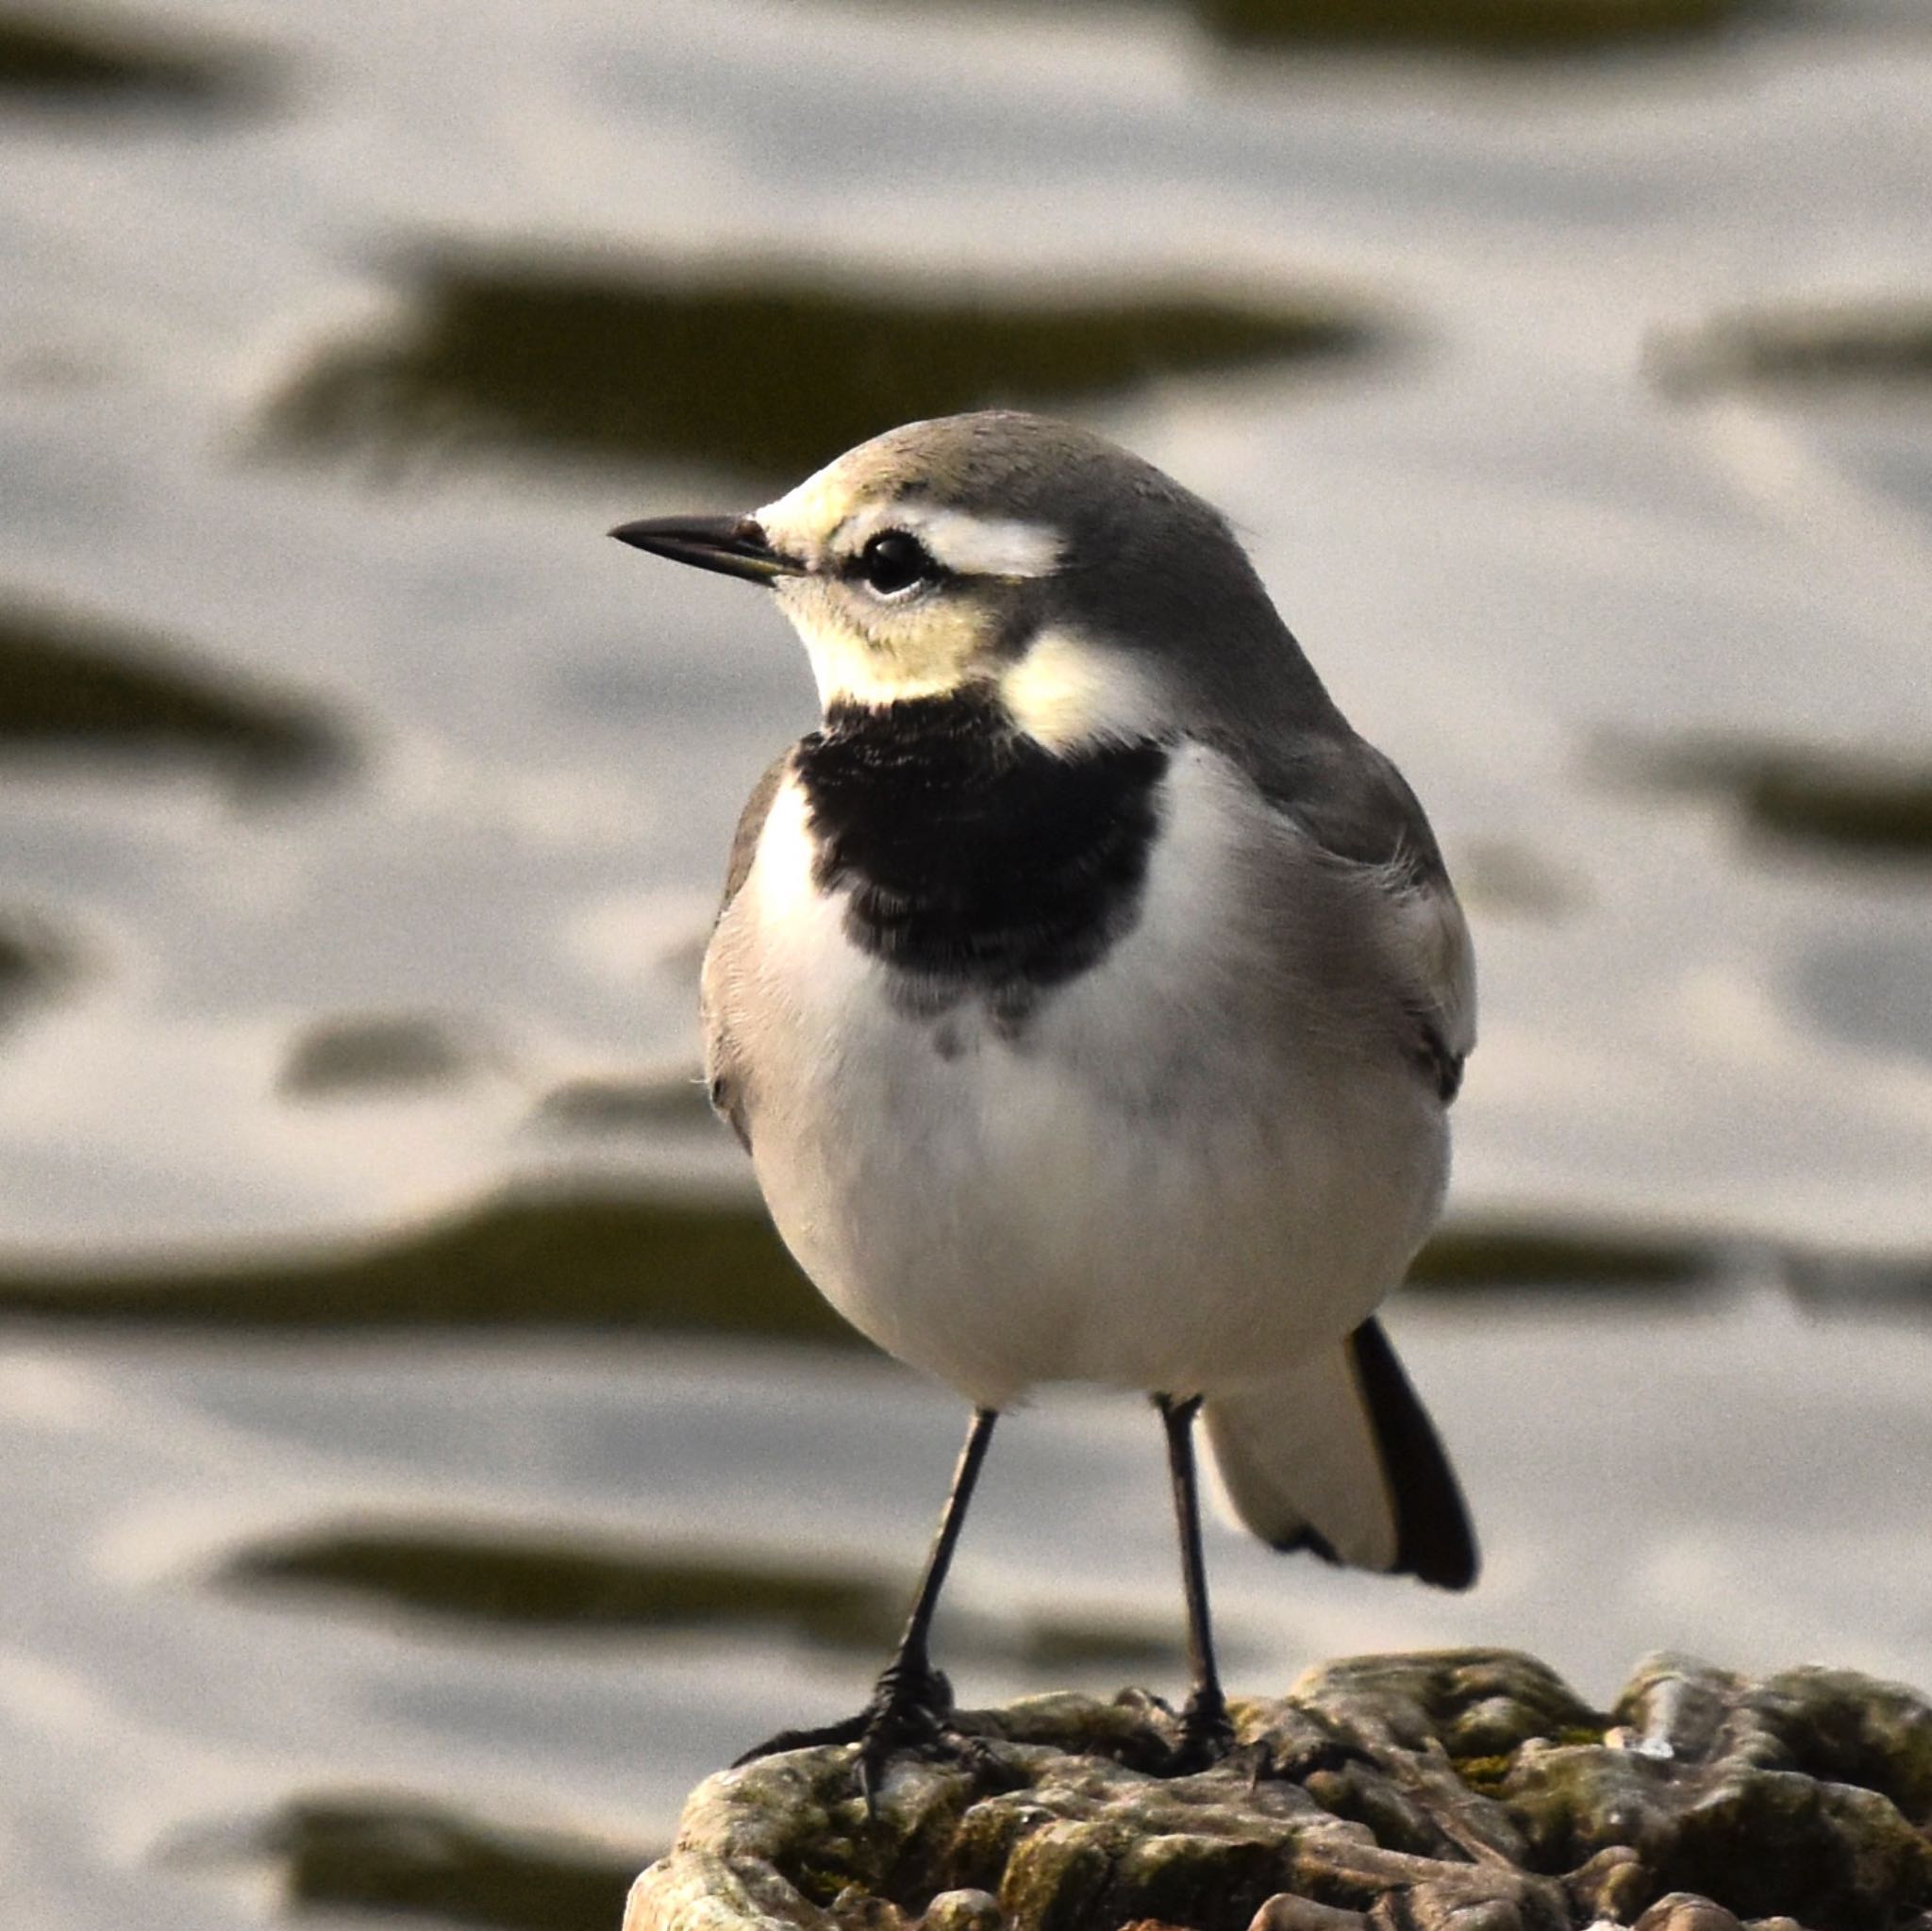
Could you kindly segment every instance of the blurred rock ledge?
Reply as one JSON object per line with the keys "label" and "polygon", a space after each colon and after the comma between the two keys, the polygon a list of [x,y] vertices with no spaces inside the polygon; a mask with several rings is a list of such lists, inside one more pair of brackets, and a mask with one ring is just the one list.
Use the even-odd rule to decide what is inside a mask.
{"label": "blurred rock ledge", "polygon": [[[112,1324],[259,1333],[471,1328],[670,1333],[849,1346],[865,1345],[806,1282],[760,1209],[747,1200],[662,1196],[619,1189],[516,1184],[444,1218],[372,1238],[90,1258],[0,1254],[0,1321]],[[1786,1250],[1717,1231],[1525,1216],[1452,1219],[1426,1245],[1411,1269],[1407,1291],[1423,1295],[1476,1294],[1630,1298],[1687,1305],[1747,1282],[1782,1281],[1817,1311],[1932,1308],[1932,1256]]]}
{"label": "blurred rock ledge", "polygon": [[554,459],[685,462],[768,486],[788,485],[841,450],[897,422],[990,405],[1066,407],[1174,375],[1354,358],[1392,337],[1392,325],[1333,294],[1243,287],[1238,295],[1158,280],[1117,287],[890,282],[777,259],[710,267],[641,258],[470,255],[430,252],[412,266],[392,327],[329,344],[286,380],[260,417],[260,441],[271,450],[457,459],[534,453]]}
{"label": "blurred rock ledge", "polygon": [[1926,1923],[1932,1885],[1932,1708],[1909,1690],[1850,1673],[1804,1668],[1756,1680],[1679,1656],[1646,1659],[1607,1713],[1593,1712],[1540,1661],[1504,1650],[1354,1658],[1317,1667],[1284,1698],[1236,1701],[1239,1753],[1218,1770],[1168,1781],[1150,1773],[1175,1731],[1170,1712],[1133,1691],[1108,1705],[1061,1693],[959,1718],[985,1748],[952,1764],[900,1758],[887,1773],[873,1822],[854,1791],[848,1748],[802,1751],[708,1778],[688,1802],[673,1854],[644,1871],[631,1893],[625,1931],[1121,1931],[1129,1926],[1225,1931],[1565,1931],[1626,1923],[1646,1931],[1735,1931],[1741,1919],[1772,1931],[1869,1931]]}

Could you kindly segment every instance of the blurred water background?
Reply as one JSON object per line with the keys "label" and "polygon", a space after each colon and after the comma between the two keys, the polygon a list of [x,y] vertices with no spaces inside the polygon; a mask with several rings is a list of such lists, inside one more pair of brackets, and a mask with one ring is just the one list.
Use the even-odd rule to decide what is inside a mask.
{"label": "blurred water background", "polygon": [[[1091,421],[1226,506],[1339,700],[1426,799],[1476,927],[1486,1018],[1463,1101],[1450,1221],[1391,1321],[1458,1458],[1487,1541],[1488,1576],[1467,1600],[1278,1559],[1222,1531],[1209,1552],[1237,1684],[1274,1691],[1315,1656],[1380,1646],[1497,1640],[1536,1648],[1601,1699],[1641,1650],[1674,1644],[1748,1668],[1823,1658],[1932,1684],[1932,13],[1921,0],[1172,0],[1166,5],[802,0],[451,0],[22,8],[0,3],[0,1924],[214,1930],[369,1909],[518,1926],[605,1925],[693,1780],[776,1723],[842,1715],[865,1693],[928,1529],[962,1419],[953,1401],[842,1340],[776,1252],[694,1084],[694,967],[740,797],[813,710],[802,653],[748,591],[643,563],[602,535],[624,517],[754,504],[860,436],[918,413],[1015,401]],[[968,1701],[1056,1685],[1180,1687],[1179,1616],[1156,1428],[1135,1403],[1069,1394],[1003,1431],[941,1645]]]}

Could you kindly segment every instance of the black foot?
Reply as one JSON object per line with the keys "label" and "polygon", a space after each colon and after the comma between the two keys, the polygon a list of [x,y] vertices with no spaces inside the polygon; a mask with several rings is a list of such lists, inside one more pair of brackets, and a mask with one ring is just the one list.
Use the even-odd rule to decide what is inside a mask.
{"label": "black foot", "polygon": [[1218,1690],[1194,1691],[1182,1711],[1179,1737],[1160,1773],[1169,1776],[1188,1775],[1221,1764],[1236,1750],[1235,1732],[1224,1700]]}
{"label": "black foot", "polygon": [[858,1743],[853,1772],[869,1814],[874,1810],[874,1793],[891,1758],[902,1754],[977,1761],[987,1746],[979,1740],[960,1734],[951,1723],[954,1706],[950,1685],[942,1673],[929,1669],[908,1671],[895,1664],[884,1672],[867,1706],[852,1718],[824,1727],[782,1731],[735,1759],[733,1769],[778,1753],[836,1744]]}

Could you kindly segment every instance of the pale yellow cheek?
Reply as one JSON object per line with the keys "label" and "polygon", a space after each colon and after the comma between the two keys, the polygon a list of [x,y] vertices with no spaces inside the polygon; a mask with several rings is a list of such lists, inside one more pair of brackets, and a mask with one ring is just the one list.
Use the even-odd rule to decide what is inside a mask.
{"label": "pale yellow cheek", "polygon": [[1000,679],[1001,697],[1021,728],[1051,748],[1063,750],[1096,741],[1131,740],[1154,732],[1158,710],[1146,681],[1121,654],[1097,647],[1070,630],[1050,630],[1041,634]]}
{"label": "pale yellow cheek", "polygon": [[864,629],[835,593],[813,584],[807,592],[787,600],[787,611],[808,650],[823,705],[841,700],[875,706],[958,690],[972,673],[981,650],[979,629],[971,613],[939,606],[924,611],[893,612],[890,626],[874,618]]}

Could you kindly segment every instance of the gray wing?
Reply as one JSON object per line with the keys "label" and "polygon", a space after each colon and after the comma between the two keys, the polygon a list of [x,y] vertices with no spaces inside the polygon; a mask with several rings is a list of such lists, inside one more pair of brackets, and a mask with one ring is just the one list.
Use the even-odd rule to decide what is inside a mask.
{"label": "gray wing", "polygon": [[1240,763],[1270,804],[1359,882],[1370,900],[1369,923],[1403,1010],[1410,1057],[1446,1106],[1459,1090],[1464,1062],[1475,1040],[1474,963],[1467,925],[1424,808],[1391,760],[1338,721],[1339,728],[1299,732],[1285,748],[1229,741],[1222,747]]}
{"label": "gray wing", "polygon": [[736,825],[727,863],[726,876],[717,916],[722,919],[748,876],[763,828],[779,788],[790,766],[793,752],[790,747],[768,766],[750,792]]}
{"label": "gray wing", "polygon": [[[752,1149],[742,1072],[726,1023],[709,992],[708,953],[701,1014],[705,1040],[707,1079],[711,1105],[748,1153]],[[722,921],[749,875],[764,826],[793,754],[790,747],[765,770],[751,791],[735,827],[717,919]]]}

